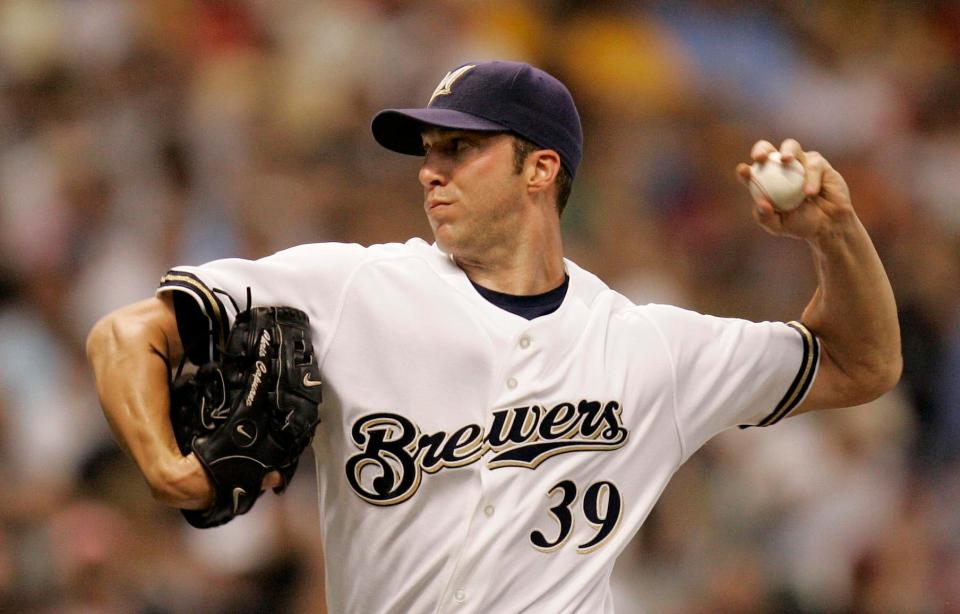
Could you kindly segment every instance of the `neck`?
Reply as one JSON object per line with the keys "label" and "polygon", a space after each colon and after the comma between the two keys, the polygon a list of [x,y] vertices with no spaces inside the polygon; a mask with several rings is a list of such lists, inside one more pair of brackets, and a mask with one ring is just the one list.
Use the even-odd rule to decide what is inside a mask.
{"label": "neck", "polygon": [[535,295],[547,292],[561,285],[565,277],[562,240],[558,219],[555,224],[527,225],[524,233],[518,233],[515,240],[496,249],[486,250],[482,258],[472,258],[466,255],[453,255],[454,261],[474,283],[495,291],[516,295]]}

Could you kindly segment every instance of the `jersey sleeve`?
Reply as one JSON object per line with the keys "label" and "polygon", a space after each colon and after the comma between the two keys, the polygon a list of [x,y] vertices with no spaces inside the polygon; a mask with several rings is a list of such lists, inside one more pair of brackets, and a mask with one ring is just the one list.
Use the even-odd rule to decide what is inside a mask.
{"label": "jersey sleeve", "polygon": [[317,351],[321,356],[325,351],[323,344],[329,340],[337,319],[342,296],[352,273],[363,263],[367,255],[367,248],[353,244],[326,243],[297,246],[258,260],[249,260],[234,258],[217,260],[197,266],[177,266],[162,277],[157,293],[171,292],[181,339],[187,355],[196,365],[218,357],[219,348],[223,346],[237,312],[246,308],[249,291],[250,306],[285,305],[303,310],[309,315],[312,327],[320,332]]}
{"label": "jersey sleeve", "polygon": [[733,426],[770,426],[783,419],[802,402],[813,383],[819,363],[819,342],[814,334],[800,322],[752,322],[744,320],[713,317],[674,307],[654,305],[645,309],[660,331],[674,374],[675,409],[686,458],[717,433]]}

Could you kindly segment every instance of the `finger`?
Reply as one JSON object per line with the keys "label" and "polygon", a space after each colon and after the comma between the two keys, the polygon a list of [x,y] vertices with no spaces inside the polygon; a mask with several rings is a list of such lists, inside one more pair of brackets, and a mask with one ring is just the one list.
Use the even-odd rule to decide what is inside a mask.
{"label": "finger", "polygon": [[763,140],[758,140],[753,146],[751,150],[751,158],[758,162],[764,162],[769,154],[777,150],[769,141]]}
{"label": "finger", "polygon": [[769,202],[764,200],[758,202],[753,210],[753,216],[756,222],[767,231],[773,234],[779,234],[781,230],[782,221],[779,214]]}
{"label": "finger", "polygon": [[279,487],[283,485],[283,478],[280,473],[276,471],[272,471],[265,476],[262,483],[262,490],[265,490]]}
{"label": "finger", "polygon": [[764,223],[777,219],[777,213],[772,204],[765,200],[762,200],[756,204],[756,210],[759,220]]}
{"label": "finger", "polygon": [[751,176],[751,165],[744,163],[739,163],[736,168],[736,175],[739,181],[745,184],[749,183]]}
{"label": "finger", "polygon": [[815,196],[821,191],[822,185],[823,175],[828,166],[827,162],[818,151],[807,152],[807,162],[805,165],[804,193],[808,196]]}
{"label": "finger", "polygon": [[798,141],[792,138],[788,138],[782,142],[780,150],[782,163],[788,163],[795,158],[797,160],[806,168],[806,155]]}

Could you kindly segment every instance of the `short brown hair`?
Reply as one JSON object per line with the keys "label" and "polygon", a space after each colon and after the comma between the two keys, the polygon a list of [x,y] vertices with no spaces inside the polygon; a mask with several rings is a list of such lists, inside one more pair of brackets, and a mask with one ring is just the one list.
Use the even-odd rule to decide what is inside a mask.
{"label": "short brown hair", "polygon": [[[560,169],[556,178],[557,196],[556,205],[558,212],[561,216],[571,193],[573,179],[565,166],[561,164]],[[530,141],[519,136],[514,135],[514,169],[516,173],[520,173],[527,157],[532,153],[542,148]]]}

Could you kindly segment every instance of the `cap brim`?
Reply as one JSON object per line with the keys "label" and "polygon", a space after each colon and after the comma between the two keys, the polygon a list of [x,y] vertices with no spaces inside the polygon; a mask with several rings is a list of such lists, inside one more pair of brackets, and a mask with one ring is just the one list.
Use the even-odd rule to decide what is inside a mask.
{"label": "cap brim", "polygon": [[434,108],[422,108],[418,109],[389,109],[379,112],[374,118],[371,126],[375,140],[385,148],[401,153],[421,156],[424,152],[422,142],[422,132],[425,127],[437,127],[453,129],[488,131],[507,131],[506,127],[491,121],[466,113],[452,109]]}

